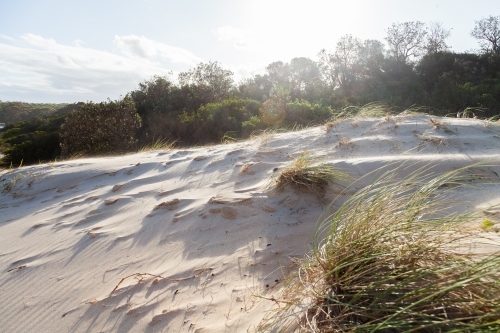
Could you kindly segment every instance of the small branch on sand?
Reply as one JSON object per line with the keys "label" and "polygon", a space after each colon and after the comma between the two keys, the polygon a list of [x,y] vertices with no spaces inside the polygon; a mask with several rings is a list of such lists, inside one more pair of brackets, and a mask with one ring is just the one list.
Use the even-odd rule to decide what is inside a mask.
{"label": "small branch on sand", "polygon": [[[113,294],[123,282],[127,279],[131,277],[135,277],[140,282],[147,276],[153,277],[171,282],[178,282],[196,278],[197,277],[204,273],[205,271],[214,269],[211,267],[206,267],[194,270],[196,273],[188,277],[180,278],[168,278],[158,275],[147,273],[135,273],[127,276],[121,279],[120,281],[111,292],[110,294]],[[154,280],[157,281],[156,283],[160,282],[157,280]]]}

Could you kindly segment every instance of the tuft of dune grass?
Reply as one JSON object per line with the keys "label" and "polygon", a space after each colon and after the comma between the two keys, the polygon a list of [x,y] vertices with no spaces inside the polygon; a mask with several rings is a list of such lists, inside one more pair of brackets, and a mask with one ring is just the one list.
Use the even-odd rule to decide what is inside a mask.
{"label": "tuft of dune grass", "polygon": [[139,152],[155,151],[160,150],[169,150],[173,149],[177,141],[173,140],[168,140],[160,137],[156,139],[153,139],[151,143],[143,146],[139,149]]}
{"label": "tuft of dune grass", "polygon": [[385,174],[371,185],[359,191],[349,199],[334,213],[319,220],[312,252],[300,262],[298,271],[290,277],[281,295],[273,298],[281,307],[269,314],[259,327],[261,332],[500,332],[500,252],[489,255],[475,255],[464,245],[480,236],[466,231],[463,225],[473,218],[471,214],[454,215],[447,213],[453,202],[448,195],[464,180],[457,171],[434,177],[427,176],[421,171],[397,181],[395,172]]}
{"label": "tuft of dune grass", "polygon": [[314,193],[322,198],[329,184],[337,184],[348,179],[349,178],[347,174],[338,170],[331,165],[327,164],[314,164],[315,157],[308,152],[304,152],[299,156],[293,162],[284,168],[275,180],[275,185],[278,190],[282,190],[285,186],[291,186],[306,191]]}

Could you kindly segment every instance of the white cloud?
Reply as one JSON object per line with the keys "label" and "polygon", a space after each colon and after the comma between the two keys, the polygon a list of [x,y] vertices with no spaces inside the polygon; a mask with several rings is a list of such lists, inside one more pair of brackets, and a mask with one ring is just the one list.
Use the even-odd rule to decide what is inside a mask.
{"label": "white cloud", "polygon": [[253,39],[254,35],[252,31],[248,30],[244,30],[230,26],[223,26],[212,32],[220,41],[229,42],[233,43],[233,46],[237,49],[243,49],[241,50],[249,49],[253,43]]}
{"label": "white cloud", "polygon": [[128,57],[136,57],[151,60],[158,57],[173,63],[179,63],[193,65],[203,61],[190,52],[181,48],[175,47],[162,43],[151,40],[143,36],[140,37],[135,35],[129,35],[127,36],[115,36],[114,40],[114,44],[119,48],[122,53]]}
{"label": "white cloud", "polygon": [[9,40],[14,40],[14,38],[1,34],[0,33],[0,38],[6,39]]}
{"label": "white cloud", "polygon": [[73,44],[78,47],[82,47],[87,44],[83,41],[79,39],[77,39],[73,41]]}
{"label": "white cloud", "polygon": [[8,101],[19,100],[30,102],[71,102],[92,100],[101,101],[109,97],[114,99],[136,88],[138,83],[154,75],[163,75],[168,73],[173,63],[181,63],[181,70],[201,60],[188,51],[150,40],[133,36],[115,37],[115,43],[120,43],[119,47],[123,55],[92,49],[84,46],[83,41],[77,41],[76,46],[59,44],[55,40],[32,34],[25,34],[11,43],[0,41],[0,100]]}

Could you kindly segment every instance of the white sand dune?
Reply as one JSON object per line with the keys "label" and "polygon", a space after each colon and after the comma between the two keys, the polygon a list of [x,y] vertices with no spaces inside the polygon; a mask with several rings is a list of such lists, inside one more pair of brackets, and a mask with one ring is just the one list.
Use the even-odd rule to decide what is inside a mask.
{"label": "white sand dune", "polygon": [[488,162],[469,171],[479,175],[474,186],[456,189],[457,200],[463,200],[462,210],[487,209],[488,219],[500,222],[500,203],[500,127],[479,120],[438,118],[442,126],[434,126],[426,115],[388,118],[347,120],[337,124],[327,132],[324,126],[294,132],[269,135],[238,143],[193,149],[147,152],[124,156],[82,159],[28,167],[2,172],[0,183],[12,188],[0,194],[0,332],[253,332],[268,309],[276,308],[276,303],[268,300],[283,287],[281,277],[293,267],[291,258],[301,257],[309,251],[316,220],[339,189],[331,186],[324,203],[315,196],[290,189],[275,193],[267,187],[280,170],[306,150],[322,161],[333,164],[358,180],[351,190],[369,184],[371,178],[363,176],[381,167],[392,168],[399,166],[401,177],[418,168],[438,173],[452,170],[478,162]]}

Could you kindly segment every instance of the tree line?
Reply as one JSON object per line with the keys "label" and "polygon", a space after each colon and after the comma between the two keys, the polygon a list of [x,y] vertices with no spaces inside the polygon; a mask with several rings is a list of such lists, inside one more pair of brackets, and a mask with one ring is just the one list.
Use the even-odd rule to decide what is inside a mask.
{"label": "tree line", "polygon": [[500,115],[500,16],[491,16],[475,22],[471,35],[478,40],[479,49],[473,52],[458,53],[450,51],[447,39],[451,32],[438,23],[409,22],[394,23],[386,29],[385,43],[375,40],[361,40],[349,34],[343,36],[337,41],[334,50],[320,50],[316,61],[303,57],[294,58],[289,62],[276,61],[266,66],[265,73],[251,76],[235,84],[232,71],[223,68],[218,62],[202,63],[178,75],[176,80],[170,76],[155,76],[139,84],[138,88],[128,93],[121,100],[99,103],[81,103],[70,113],[34,118],[27,121],[8,125],[3,132],[0,144],[9,148],[4,152],[3,164],[36,163],[59,156],[104,154],[135,150],[156,140],[176,141],[178,145],[194,145],[217,142],[223,139],[246,138],[254,132],[273,126],[290,127],[321,123],[341,112],[346,106],[367,104],[375,101],[383,102],[393,109],[405,109],[413,105],[426,106],[436,115],[444,115],[474,107],[478,116],[487,118]]}

